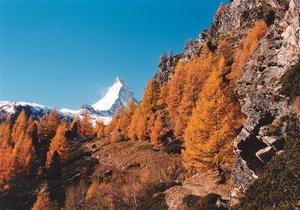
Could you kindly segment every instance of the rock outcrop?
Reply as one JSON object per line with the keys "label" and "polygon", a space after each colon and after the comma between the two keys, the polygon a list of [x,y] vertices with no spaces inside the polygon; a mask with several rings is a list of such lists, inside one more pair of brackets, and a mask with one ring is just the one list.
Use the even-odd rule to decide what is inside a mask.
{"label": "rock outcrop", "polygon": [[168,81],[173,73],[177,63],[181,58],[183,56],[180,54],[173,56],[172,54],[168,56],[165,54],[161,56],[159,65],[158,66],[157,71],[154,77],[154,79],[159,83],[157,84],[162,84]]}
{"label": "rock outcrop", "polygon": [[[265,7],[271,7],[275,17],[274,24],[270,25],[267,34],[260,42],[260,46],[252,56],[250,61],[245,65],[243,75],[241,79],[238,83],[235,90],[242,108],[242,111],[247,117],[242,129],[235,143],[235,151],[237,155],[237,160],[232,173],[233,184],[232,199],[233,206],[258,176],[259,172],[272,156],[284,149],[285,132],[288,116],[292,114],[290,101],[293,100],[281,92],[283,84],[281,82],[285,75],[290,71],[299,71],[293,67],[299,65],[300,49],[300,41],[299,28],[300,20],[299,16],[300,12],[300,1],[289,0],[291,1],[268,1],[264,2],[256,1],[258,5]],[[233,2],[235,5],[238,1]]]}
{"label": "rock outcrop", "polygon": [[[242,69],[241,76],[236,85],[233,94],[240,105],[242,112],[245,116],[245,121],[234,143],[234,151],[236,155],[236,160],[232,172],[231,206],[237,204],[244,195],[249,187],[259,176],[264,167],[272,157],[283,152],[286,138],[286,127],[291,117],[300,116],[300,45],[300,0],[233,0],[227,5],[221,5],[215,16],[212,26],[197,37],[195,41],[188,41],[183,53],[178,61],[186,63],[192,58],[200,53],[202,48],[206,44],[213,53],[218,47],[218,41],[223,37],[227,37],[230,41],[230,45],[233,49],[242,45],[243,38],[248,34],[256,21],[263,19],[267,26],[267,32],[259,41],[259,45]],[[160,65],[155,78],[163,82],[171,78],[174,68],[166,58]],[[185,187],[176,187],[171,190],[180,191],[182,195],[191,192]],[[178,197],[174,202],[183,202]],[[166,199],[172,200],[167,192]]]}

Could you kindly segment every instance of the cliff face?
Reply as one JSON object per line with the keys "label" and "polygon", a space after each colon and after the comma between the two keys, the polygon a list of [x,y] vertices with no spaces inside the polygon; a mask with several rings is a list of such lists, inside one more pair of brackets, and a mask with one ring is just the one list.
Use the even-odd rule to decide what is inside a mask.
{"label": "cliff face", "polygon": [[[265,166],[273,156],[283,153],[285,145],[285,140],[289,135],[286,130],[291,118],[299,116],[300,74],[299,64],[300,60],[300,0],[234,0],[228,5],[221,5],[216,14],[212,25],[208,30],[203,32],[195,41],[189,41],[179,61],[188,65],[189,61],[203,53],[202,49],[206,46],[215,54],[222,50],[219,45],[220,41],[225,38],[229,46],[236,52],[241,48],[245,48],[245,39],[257,39],[257,45],[244,62],[242,56],[235,56],[233,51],[227,59],[228,67],[226,75],[234,74],[234,63],[242,62],[241,71],[237,73],[235,86],[232,93],[239,104],[246,119],[234,143],[234,151],[236,158],[231,174],[232,178],[231,205],[238,203],[240,198],[244,196],[245,192],[261,174]],[[255,23],[262,20],[266,25],[260,35],[254,38],[253,31],[258,30]],[[173,70],[164,75],[164,78],[171,78]],[[160,78],[161,70],[159,70],[155,78]],[[253,41],[249,47],[254,47]]]}
{"label": "cliff face", "polygon": [[[235,91],[238,96],[242,111],[246,116],[246,120],[240,133],[237,137],[235,144],[235,151],[237,155],[237,160],[232,173],[233,183],[232,199],[233,203],[238,199],[253,182],[257,178],[257,174],[270,159],[284,149],[284,140],[286,137],[286,128],[288,121],[287,116],[292,115],[291,110],[291,103],[294,99],[289,97],[282,92],[282,86],[288,84],[283,84],[283,78],[291,71],[300,71],[295,67],[299,64],[300,48],[299,25],[300,21],[299,17],[300,11],[300,1],[268,1],[265,3],[257,1],[252,5],[252,9],[259,10],[260,7],[271,7],[270,14],[274,15],[274,24],[270,25],[265,37],[260,41],[260,45],[244,68],[243,76],[237,84]],[[297,82],[289,85],[294,86]],[[284,81],[289,83],[290,81]]]}

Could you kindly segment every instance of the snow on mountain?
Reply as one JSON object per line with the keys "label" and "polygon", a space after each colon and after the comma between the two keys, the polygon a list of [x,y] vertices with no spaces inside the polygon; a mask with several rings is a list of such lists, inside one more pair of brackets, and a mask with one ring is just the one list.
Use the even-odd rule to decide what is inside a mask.
{"label": "snow on mountain", "polygon": [[103,98],[102,98],[91,106],[97,111],[104,111],[110,113],[115,113],[116,110],[122,106],[127,106],[127,104],[131,97],[133,97],[133,93],[126,83],[118,77],[117,77],[114,82],[108,89],[106,93]]}
{"label": "snow on mountain", "polygon": [[[133,93],[126,83],[118,77],[117,77],[112,85],[108,89],[104,97],[97,102],[92,105],[83,104],[78,110],[74,110],[66,108],[61,109],[57,111],[60,116],[69,119],[73,119],[76,115],[81,119],[86,112],[90,115],[93,125],[97,121],[101,121],[105,124],[109,124],[113,116],[120,107],[127,105],[131,97],[133,97]],[[52,108],[36,103],[20,102],[0,101],[0,114],[6,115],[15,113],[19,110],[26,110],[31,115],[35,118],[39,118],[45,113],[47,113],[54,108]]]}
{"label": "snow on mountain", "polygon": [[16,112],[16,107],[22,106],[23,107],[27,107],[27,106],[32,108],[32,110],[37,111],[49,111],[50,109],[50,108],[40,104],[35,103],[23,102],[16,102],[4,101],[0,101],[0,109],[4,111],[8,114],[12,114]]}
{"label": "snow on mountain", "polygon": [[52,109],[50,108],[40,104],[35,103],[23,102],[16,102],[4,101],[0,101],[0,115],[5,115],[3,116],[10,115],[16,113],[21,110],[25,110],[28,113],[33,117],[38,119],[45,113],[49,112]]}

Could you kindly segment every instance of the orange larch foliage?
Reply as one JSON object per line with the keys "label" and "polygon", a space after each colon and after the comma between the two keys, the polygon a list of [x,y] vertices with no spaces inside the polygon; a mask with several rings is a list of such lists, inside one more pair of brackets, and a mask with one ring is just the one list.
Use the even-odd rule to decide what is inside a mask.
{"label": "orange larch foliage", "polygon": [[31,174],[34,172],[37,159],[34,148],[33,143],[31,137],[27,134],[31,131],[25,131],[27,132],[22,131],[18,138],[13,150],[13,154],[14,164],[13,168],[15,169],[14,172],[15,173],[19,174],[17,173]]}
{"label": "orange larch foliage", "polygon": [[27,118],[25,112],[26,111],[22,111],[18,116],[15,122],[14,121],[14,125],[12,129],[12,140],[14,144],[17,140],[19,136],[22,132],[23,131],[24,133],[27,127]]}
{"label": "orange larch foliage", "polygon": [[0,125],[1,133],[0,135],[1,139],[0,173],[0,182],[10,179],[19,175],[25,175],[34,173],[37,163],[37,158],[33,144],[31,135],[33,127],[33,120],[31,119],[27,121],[27,118],[24,111],[22,111],[17,118],[11,130],[10,127],[10,117],[8,117],[4,123]]}
{"label": "orange larch foliage", "polygon": [[55,133],[56,130],[60,123],[60,119],[59,118],[56,110],[51,110],[47,116],[45,113],[37,125],[38,126],[39,136],[45,137],[50,139],[54,137]]}
{"label": "orange larch foliage", "polygon": [[176,67],[175,72],[172,76],[171,80],[168,84],[168,94],[166,100],[166,102],[168,106],[168,110],[170,119],[170,123],[171,127],[175,127],[177,113],[177,109],[182,99],[183,94],[184,82],[183,80],[186,78],[186,73],[184,67],[183,69],[184,64],[178,63]]}
{"label": "orange larch foliage", "polygon": [[163,109],[167,107],[167,103],[166,100],[168,96],[168,85],[164,84],[166,85],[161,86],[160,90],[159,99],[158,97],[157,105],[158,109]]}
{"label": "orange larch foliage", "polygon": [[154,122],[154,124],[152,128],[150,136],[151,138],[151,142],[152,144],[156,144],[160,143],[161,139],[162,135],[163,137],[164,131],[163,125],[162,123],[162,119],[161,121],[160,117],[157,117]]}
{"label": "orange larch foliage", "polygon": [[94,129],[92,124],[91,121],[90,115],[86,112],[83,114],[83,118],[78,121],[78,133],[79,137],[83,138],[84,139],[90,139],[94,137]]}
{"label": "orange larch foliage", "polygon": [[128,107],[121,107],[117,112],[111,123],[106,127],[108,127],[107,132],[112,135],[111,137],[112,142],[117,142],[122,140],[126,140],[129,138],[131,130],[130,129],[130,125],[132,121],[134,113],[136,109],[136,105],[133,98],[131,98],[127,106]]}
{"label": "orange larch foliage", "polygon": [[140,106],[139,105],[135,110],[135,112],[133,114],[131,122],[128,129],[128,135],[129,139],[133,140],[131,141],[136,141],[138,140],[137,133],[138,124],[140,119],[141,113],[140,114],[141,110]]}
{"label": "orange larch foliage", "polygon": [[184,135],[185,145],[186,148],[183,153],[184,165],[187,169],[201,169],[209,167],[225,167],[231,165],[233,161],[233,143],[237,133],[237,128],[242,123],[242,119],[239,113],[239,107],[231,101],[231,98],[226,95],[222,87],[222,83],[219,72],[218,70],[214,70],[205,83],[202,90],[199,95],[199,99],[193,113]]}
{"label": "orange larch foliage", "polygon": [[105,131],[105,135],[107,135],[107,136],[112,134],[112,132],[116,129],[120,116],[118,114],[118,112],[117,112],[110,123],[106,126]]}
{"label": "orange larch foliage", "polygon": [[0,150],[3,151],[9,149],[7,148],[12,146],[11,135],[10,121],[12,119],[8,116],[5,121],[5,122],[0,124]]}
{"label": "orange larch foliage", "polygon": [[232,68],[230,78],[235,81],[239,79],[242,75],[243,71],[242,70],[244,66],[248,61],[256,49],[258,48],[260,39],[265,36],[265,35],[267,31],[268,27],[265,21],[261,20],[260,21],[256,21],[254,26],[250,32],[243,41],[242,45],[236,51],[233,56],[234,62],[232,66]]}
{"label": "orange larch foliage", "polygon": [[47,166],[48,168],[50,164],[54,153],[57,152],[60,158],[60,159],[64,159],[65,155],[66,157],[66,153],[68,150],[68,140],[66,136],[66,131],[68,130],[68,126],[67,122],[62,122],[57,129],[54,137],[51,141],[47,155],[46,167]]}
{"label": "orange larch foliage", "polygon": [[157,106],[157,102],[159,98],[160,94],[160,88],[156,80],[152,79],[148,84],[145,90],[144,95],[142,101],[137,108],[133,115],[130,126],[129,127],[129,133],[128,135],[130,139],[135,140],[144,141],[149,140],[151,131],[151,129],[153,122],[153,117],[158,108]]}
{"label": "orange larch foliage", "polygon": [[199,91],[202,89],[203,83],[208,76],[211,70],[213,55],[209,50],[208,47],[203,47],[200,55],[196,56],[190,60],[186,63],[178,63],[175,69],[175,72],[172,78],[169,82],[168,87],[169,91],[167,99],[168,109],[172,128],[175,132],[176,137],[182,137],[184,131],[191,115],[194,107],[198,98]]}
{"label": "orange larch foliage", "polygon": [[96,125],[94,129],[94,133],[96,133],[97,138],[101,138],[105,137],[105,126],[102,121],[98,121],[97,123],[96,121]]}

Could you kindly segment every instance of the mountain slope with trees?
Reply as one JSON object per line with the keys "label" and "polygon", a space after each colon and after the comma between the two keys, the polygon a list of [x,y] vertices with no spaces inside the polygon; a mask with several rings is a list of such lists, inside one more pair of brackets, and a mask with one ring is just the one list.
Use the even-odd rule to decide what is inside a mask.
{"label": "mountain slope with trees", "polygon": [[299,165],[297,161],[300,157],[299,142],[299,100],[300,96],[299,83],[300,43],[300,3],[296,0],[233,0],[227,5],[221,4],[210,28],[199,35],[196,40],[187,41],[182,54],[176,55],[172,53],[161,56],[157,74],[147,84],[142,100],[138,104],[132,97],[127,106],[118,109],[111,122],[107,125],[99,122],[92,126],[89,114],[85,112],[82,118],[76,118],[71,121],[61,118],[54,110],[39,119],[33,119],[23,111],[16,116],[6,116],[0,123],[1,150],[5,155],[0,157],[0,199],[1,209],[42,209],[42,202],[50,209],[98,208],[111,209],[229,209],[298,209],[300,200]]}

